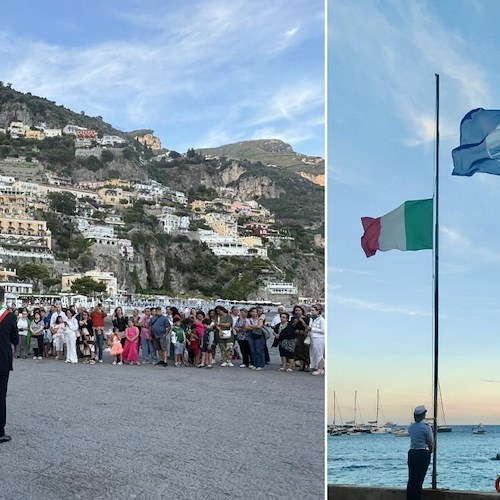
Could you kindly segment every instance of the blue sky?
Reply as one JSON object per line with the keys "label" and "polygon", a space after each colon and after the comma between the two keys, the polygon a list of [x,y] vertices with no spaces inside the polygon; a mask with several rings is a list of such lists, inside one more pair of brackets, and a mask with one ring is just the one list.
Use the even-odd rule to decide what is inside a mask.
{"label": "blue sky", "polygon": [[101,115],[106,121],[123,130],[151,128],[167,148],[185,152],[190,147],[209,147],[242,140],[261,138],[278,138],[290,143],[297,152],[324,156],[324,0],[231,1],[217,0],[189,0],[181,2],[154,0],[145,3],[138,0],[90,0],[38,2],[29,0],[21,4],[8,2],[3,6],[0,21],[0,80],[12,83],[15,89],[46,97],[77,112],[84,110],[89,116]]}
{"label": "blue sky", "polygon": [[451,150],[459,145],[459,125],[463,116],[473,108],[500,109],[498,19],[500,15],[500,3],[493,0],[458,2],[453,0],[427,1],[357,0],[330,2],[328,43],[329,47],[328,93],[329,301],[329,417],[333,416],[333,393],[335,389],[344,421],[352,418],[355,389],[365,421],[375,417],[376,389],[380,391],[385,417],[405,424],[410,421],[412,406],[432,403],[432,252],[384,252],[367,259],[360,246],[362,216],[380,217],[406,201],[433,196],[435,86],[435,73],[440,74],[441,133],[440,175],[440,380],[447,423],[500,423],[500,303],[498,288],[500,281],[500,177],[478,173],[471,178],[452,177]]}

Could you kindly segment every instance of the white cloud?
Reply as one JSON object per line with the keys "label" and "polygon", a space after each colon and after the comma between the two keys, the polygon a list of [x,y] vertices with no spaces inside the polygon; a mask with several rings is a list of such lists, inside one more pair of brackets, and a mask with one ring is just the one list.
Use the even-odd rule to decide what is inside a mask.
{"label": "white cloud", "polygon": [[297,26],[295,26],[295,27],[289,30],[284,33],[284,38],[292,38],[296,36],[299,31],[299,27]]}
{"label": "white cloud", "polygon": [[[440,226],[440,231],[442,246],[452,257],[454,262],[449,262],[450,270],[457,272],[461,269],[465,271],[469,270],[472,265],[478,265],[482,266],[487,265],[497,265],[500,261],[500,251],[496,251],[479,245],[477,239],[469,239],[457,230],[446,226]],[[466,261],[467,267],[458,263]]]}
{"label": "white cloud", "polygon": [[373,276],[373,273],[365,271],[362,271],[354,269],[350,269],[333,267],[328,269],[329,273],[340,274],[344,274],[344,273],[360,275],[366,275]]}
{"label": "white cloud", "polygon": [[[462,110],[491,102],[490,91],[486,73],[469,57],[466,42],[442,25],[431,13],[426,3],[389,1],[381,3],[367,2],[336,2],[333,8],[333,34],[331,44],[335,57],[342,58],[344,48],[358,68],[363,68],[367,85],[373,85],[382,101],[399,116],[405,127],[407,137],[405,143],[412,146],[431,145],[434,140],[434,73],[439,72],[442,80],[446,80],[447,86],[442,94],[453,95],[455,105],[449,116],[441,116],[440,133],[443,139],[456,138],[458,126],[452,125],[460,122]],[[376,5],[384,5],[384,11],[378,9]],[[386,15],[385,11],[391,12],[392,16]]]}
{"label": "white cloud", "polygon": [[250,124],[255,125],[260,125],[283,119],[291,121],[303,116],[306,118],[313,113],[317,122],[318,116],[324,121],[323,105],[324,103],[324,86],[322,80],[318,78],[281,86],[271,93],[267,95],[262,95],[260,100],[245,103],[249,108],[253,108],[253,118],[250,119]]}
{"label": "white cloud", "polygon": [[[262,0],[251,2],[240,0],[230,3],[220,0],[188,2],[177,8],[161,4],[154,12],[145,14],[141,4],[137,4],[138,12],[114,12],[116,17],[143,32],[142,36],[92,43],[91,37],[85,47],[50,44],[24,37],[22,33],[10,34],[0,32],[0,51],[3,68],[2,80],[12,82],[15,89],[46,97],[77,111],[84,110],[91,115],[98,114],[117,127],[151,127],[151,122],[176,116],[178,121],[195,121],[203,119],[210,123],[201,142],[207,143],[211,138],[251,138],[264,125],[294,141],[300,142],[317,135],[317,125],[310,125],[323,110],[323,73],[307,75],[307,81],[303,81],[305,71],[298,70],[299,85],[287,85],[265,76],[272,65],[283,65],[291,71],[294,63],[286,58],[286,51],[292,44],[296,45],[317,36],[322,24],[313,7],[303,0],[269,2]],[[323,2],[316,0],[317,7],[322,9]],[[282,121],[289,121],[289,125],[283,126]]]}
{"label": "white cloud", "polygon": [[356,309],[367,310],[385,313],[393,313],[412,316],[431,316],[431,313],[424,312],[413,309],[396,307],[378,303],[361,300],[349,297],[340,297],[335,295],[332,297],[333,301],[341,305]]}

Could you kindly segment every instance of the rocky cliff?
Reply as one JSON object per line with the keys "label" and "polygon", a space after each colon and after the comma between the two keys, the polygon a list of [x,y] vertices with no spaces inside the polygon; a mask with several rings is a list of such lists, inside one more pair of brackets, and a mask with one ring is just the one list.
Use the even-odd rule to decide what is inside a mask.
{"label": "rocky cliff", "polygon": [[318,157],[311,157],[294,151],[291,145],[284,142],[278,139],[262,139],[260,140],[242,141],[213,148],[207,148],[199,149],[198,152],[204,155],[224,157],[235,159],[259,162],[265,165],[270,165],[288,168],[307,178],[312,182],[324,186],[324,171],[325,167],[323,159]]}

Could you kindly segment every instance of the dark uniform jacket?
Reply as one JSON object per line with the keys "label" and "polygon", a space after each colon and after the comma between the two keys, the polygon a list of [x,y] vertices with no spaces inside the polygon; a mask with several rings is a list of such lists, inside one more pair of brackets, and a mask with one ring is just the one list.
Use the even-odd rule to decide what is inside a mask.
{"label": "dark uniform jacket", "polygon": [[12,358],[12,349],[11,344],[17,346],[19,339],[17,324],[17,320],[15,314],[9,311],[0,324],[0,375],[6,375],[13,369]]}

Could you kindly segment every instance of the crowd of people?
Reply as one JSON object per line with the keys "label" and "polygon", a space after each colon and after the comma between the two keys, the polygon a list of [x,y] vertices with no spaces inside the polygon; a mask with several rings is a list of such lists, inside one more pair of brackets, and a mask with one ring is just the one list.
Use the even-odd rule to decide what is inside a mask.
{"label": "crowd of people", "polygon": [[[151,364],[167,367],[169,359],[176,367],[187,366],[210,369],[215,364],[218,353],[221,367],[234,367],[236,362],[240,367],[260,371],[270,362],[269,348],[278,348],[281,361],[280,370],[286,373],[296,370],[319,375],[324,375],[325,335],[325,323],[321,305],[313,305],[308,312],[303,305],[296,305],[289,314],[284,306],[279,306],[276,315],[268,319],[261,306],[246,309],[233,306],[229,311],[222,304],[206,311],[193,308],[189,311],[180,312],[175,306],[145,307],[141,313],[136,307],[130,316],[125,316],[122,308],[118,307],[108,314],[100,304],[89,310],[72,306],[64,310],[59,303],[45,307],[38,306],[17,308],[13,304],[9,309],[16,315],[19,338],[19,342],[15,350],[15,357],[25,359],[32,356],[35,361],[50,358],[72,364],[80,362],[92,365],[103,362],[103,354],[108,348],[114,365],[140,365]],[[105,320],[111,320],[112,330],[106,333]]]}

